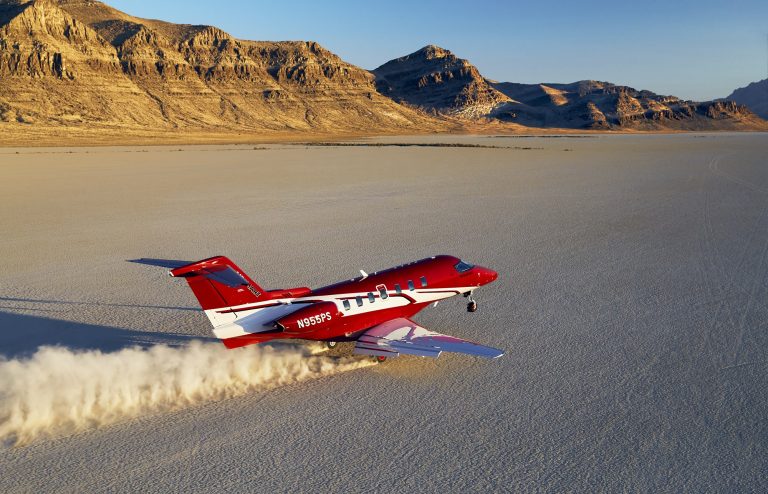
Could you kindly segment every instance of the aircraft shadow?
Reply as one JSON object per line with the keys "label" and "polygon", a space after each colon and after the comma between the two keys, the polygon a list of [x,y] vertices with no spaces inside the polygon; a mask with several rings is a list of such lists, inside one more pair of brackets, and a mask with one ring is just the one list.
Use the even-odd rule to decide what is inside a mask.
{"label": "aircraft shadow", "polygon": [[67,321],[44,317],[4,312],[0,310],[0,357],[11,359],[31,355],[41,346],[62,346],[75,350],[98,350],[109,352],[136,346],[145,347],[160,344],[175,346],[182,345],[194,340],[203,341],[218,341],[213,338],[204,338],[184,334],[137,331],[106,326]]}

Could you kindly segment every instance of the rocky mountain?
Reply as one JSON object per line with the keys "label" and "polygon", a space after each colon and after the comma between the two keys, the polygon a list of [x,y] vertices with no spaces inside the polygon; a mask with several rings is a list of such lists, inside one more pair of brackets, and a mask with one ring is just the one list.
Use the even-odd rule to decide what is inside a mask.
{"label": "rocky mountain", "polygon": [[568,84],[523,84],[491,81],[483,77],[475,66],[444,49],[434,46],[428,46],[414,53],[391,61],[374,70],[379,91],[399,101],[433,112],[473,118],[485,118],[532,127],[595,129],[661,130],[666,129],[692,130],[765,128],[767,124],[743,106],[731,101],[697,103],[605,82],[584,81]]}
{"label": "rocky mountain", "polygon": [[374,70],[379,91],[401,102],[424,109],[466,117],[475,118],[488,115],[503,103],[508,102],[509,98],[492,87],[473,65],[466,60],[457,57],[449,51],[433,45],[429,45],[409,55],[390,61]]}
{"label": "rocky mountain", "polygon": [[389,132],[398,130],[441,128],[442,123],[377,93],[373,74],[349,64],[314,42],[256,42],[239,40],[214,27],[182,25],[135,18],[94,0],[0,0],[0,122],[36,123],[42,125],[96,125],[167,130],[191,128],[218,129],[334,132],[338,131]]}
{"label": "rocky mountain", "polygon": [[520,126],[587,129],[741,129],[766,128],[766,123],[735,102],[694,103],[608,83],[586,81],[570,84],[538,84],[497,83],[484,78],[476,67],[447,50],[431,45],[385,64],[371,72],[347,63],[315,42],[296,41],[278,42],[240,40],[213,26],[176,24],[133,17],[96,0],[0,0],[0,136],[15,135],[20,143],[32,137],[63,136],[107,129],[111,136],[150,135],[260,135],[266,133],[408,133],[453,130],[520,130]]}
{"label": "rocky mountain", "polygon": [[737,89],[726,98],[726,100],[731,100],[747,106],[752,111],[764,119],[768,119],[768,78],[760,81],[751,83],[745,87]]}

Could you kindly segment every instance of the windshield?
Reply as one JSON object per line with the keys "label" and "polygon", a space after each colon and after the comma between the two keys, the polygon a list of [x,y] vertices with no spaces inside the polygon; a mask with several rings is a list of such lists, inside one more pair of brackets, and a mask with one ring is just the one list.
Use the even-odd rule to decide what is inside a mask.
{"label": "windshield", "polygon": [[468,271],[474,267],[472,264],[467,263],[463,261],[459,261],[454,267],[459,273],[463,273]]}

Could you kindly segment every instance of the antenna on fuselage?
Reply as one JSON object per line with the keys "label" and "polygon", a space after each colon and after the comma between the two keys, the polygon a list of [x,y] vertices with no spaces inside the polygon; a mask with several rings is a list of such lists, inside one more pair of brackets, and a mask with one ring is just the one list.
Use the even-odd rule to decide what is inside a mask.
{"label": "antenna on fuselage", "polygon": [[366,271],[360,270],[362,277],[360,281],[362,281],[366,279],[369,275],[365,272]]}

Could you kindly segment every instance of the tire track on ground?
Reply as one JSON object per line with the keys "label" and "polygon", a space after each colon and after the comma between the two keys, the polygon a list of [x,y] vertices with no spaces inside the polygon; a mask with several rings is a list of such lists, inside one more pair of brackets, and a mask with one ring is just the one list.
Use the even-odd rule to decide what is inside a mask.
{"label": "tire track on ground", "polygon": [[[720,302],[713,319],[714,330],[724,307],[729,313],[729,322],[735,326],[737,320],[741,319],[741,313],[729,301],[733,296],[735,290],[748,297],[751,291],[742,286],[735,284],[736,275],[746,263],[748,257],[748,253],[757,233],[761,231],[759,227],[768,213],[768,204],[763,208],[751,228],[735,268],[729,273],[724,265],[716,261],[726,257],[719,249],[714,241],[714,229],[711,217],[711,202],[702,188],[702,194],[704,198],[704,209],[703,214],[705,241],[711,257],[711,263],[719,272],[725,283],[720,285],[721,295],[712,298],[712,300]],[[713,157],[713,161],[719,159]]]}
{"label": "tire track on ground", "polygon": [[768,195],[768,189],[763,188],[754,184],[748,182],[740,178],[723,171],[719,167],[719,159],[714,159],[710,161],[709,166],[710,171],[725,178],[730,181],[739,185],[741,185],[751,190],[759,193]]}
{"label": "tire track on ground", "polygon": [[[763,266],[768,256],[768,237],[766,237],[749,289],[736,285],[736,279],[738,274],[747,261],[750,248],[761,230],[760,227],[768,211],[768,205],[762,207],[757,219],[753,224],[741,255],[737,264],[726,281],[722,297],[710,324],[710,331],[716,330],[721,313],[725,307],[729,313],[729,321],[735,328],[737,332],[733,366],[738,366],[745,342],[747,332],[746,320],[756,300],[763,274]],[[745,187],[754,192],[768,195],[768,191],[760,187],[725,172],[718,167],[722,156],[711,159],[708,166],[711,172],[726,179],[731,182]],[[743,291],[747,298],[746,307],[742,310],[735,310],[729,301],[734,290]],[[705,200],[705,232],[705,236],[711,235],[712,231],[706,231],[711,226],[711,219],[709,218],[708,205]],[[734,320],[734,311],[739,322]],[[711,244],[711,238],[706,241]]]}
{"label": "tire track on ground", "polygon": [[747,333],[747,317],[753,306],[760,288],[764,273],[763,266],[768,256],[768,236],[765,242],[763,248],[749,294],[746,307],[743,312],[740,320],[738,330],[737,345],[734,357],[734,365],[738,365],[744,345],[745,338]]}
{"label": "tire track on ground", "polygon": [[[703,200],[702,218],[703,226],[703,240],[702,253],[716,275],[719,272],[721,280],[719,287],[719,293],[714,289],[713,284],[709,280],[706,269],[700,269],[700,274],[709,293],[710,300],[721,302],[710,324],[710,331],[717,329],[719,318],[723,308],[726,308],[728,320],[732,326],[735,322],[733,306],[728,301],[729,290],[728,289],[729,281],[725,266],[717,261],[721,258],[721,254],[714,240],[714,229],[712,225],[709,196],[706,192],[702,182],[701,192]],[[749,245],[751,241],[749,239],[740,257],[740,262],[743,262],[747,255]],[[714,161],[719,158],[713,158]]]}
{"label": "tire track on ground", "polygon": [[[711,202],[702,181],[700,190],[703,201],[702,216],[703,234],[701,250],[705,260],[699,266],[699,274],[708,292],[709,300],[715,303],[719,302],[710,321],[709,328],[706,338],[713,348],[718,348],[717,341],[724,340],[715,333],[717,329],[724,326],[735,328],[739,317],[739,312],[731,300],[737,274],[748,259],[748,255],[757,230],[758,223],[754,224],[747,238],[735,268],[729,272],[724,264],[718,261],[723,258],[714,239],[714,229],[711,216]],[[715,351],[728,361],[727,353],[723,350]],[[710,271],[720,279],[716,281],[711,279]],[[710,164],[720,159],[720,157],[715,157],[710,160]],[[709,263],[710,269],[706,269],[704,262]],[[726,316],[721,319],[721,315],[725,312]]]}

